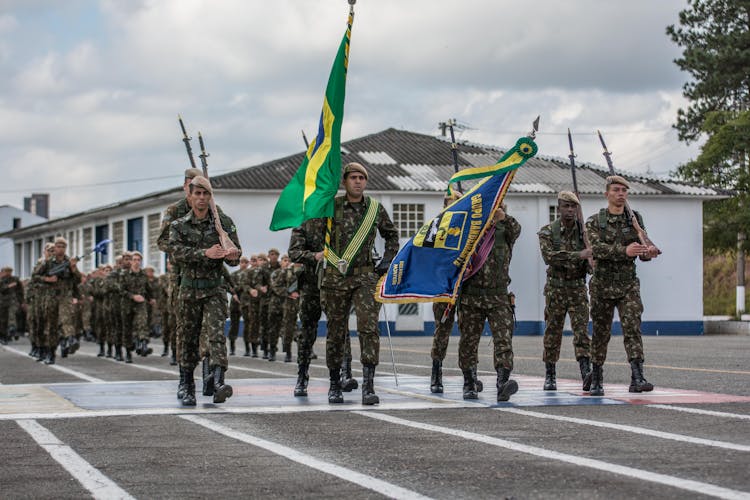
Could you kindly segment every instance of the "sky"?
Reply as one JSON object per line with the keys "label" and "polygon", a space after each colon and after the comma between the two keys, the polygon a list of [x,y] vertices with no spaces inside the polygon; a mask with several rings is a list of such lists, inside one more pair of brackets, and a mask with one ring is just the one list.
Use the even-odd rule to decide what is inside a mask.
{"label": "sky", "polygon": [[[216,175],[304,151],[301,131],[314,136],[331,65],[345,29],[349,5],[343,0],[0,0],[0,148],[5,182],[0,188],[0,203],[20,207],[31,192],[48,192],[54,218],[180,185],[183,170],[189,166],[177,120],[180,113],[192,137],[202,132],[209,152],[209,173]],[[688,77],[672,63],[681,53],[665,33],[666,26],[678,23],[678,12],[688,6],[686,0],[522,0],[359,0],[355,5],[342,142],[391,127],[438,136],[438,123],[454,118],[462,127],[458,139],[505,148],[530,129],[532,120],[540,114],[539,155],[568,158],[567,129],[572,129],[578,162],[605,165],[595,131],[602,130],[617,170],[663,177],[699,153],[700,144],[681,144],[673,127],[678,109],[687,105],[681,90]]]}

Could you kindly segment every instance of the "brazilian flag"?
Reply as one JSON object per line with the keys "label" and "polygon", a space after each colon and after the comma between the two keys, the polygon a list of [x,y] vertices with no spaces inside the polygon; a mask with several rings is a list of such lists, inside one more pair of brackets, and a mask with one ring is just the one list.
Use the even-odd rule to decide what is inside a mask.
{"label": "brazilian flag", "polygon": [[333,216],[333,201],[339,187],[342,167],[341,160],[340,139],[344,108],[346,79],[353,13],[350,9],[346,31],[333,64],[325,94],[317,135],[310,143],[304,159],[294,176],[282,192],[276,204],[270,225],[270,230],[275,231],[298,226],[308,219]]}

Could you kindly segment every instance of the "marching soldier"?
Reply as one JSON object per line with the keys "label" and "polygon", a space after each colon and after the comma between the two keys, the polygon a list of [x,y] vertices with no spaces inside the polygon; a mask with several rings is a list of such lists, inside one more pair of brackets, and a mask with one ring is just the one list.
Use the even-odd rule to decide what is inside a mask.
{"label": "marching soldier", "polygon": [[[128,251],[124,251],[120,258],[120,266],[118,270],[112,273],[113,277],[113,307],[114,313],[119,319],[116,326],[114,342],[115,346],[115,359],[118,361],[124,361],[127,363],[132,363],[132,352],[134,348],[133,333],[131,321],[131,299],[130,294],[127,290],[127,282],[132,266],[132,253]],[[122,352],[123,346],[125,349],[125,357],[123,358]]]}
{"label": "marching soldier", "polygon": [[93,300],[93,310],[92,325],[99,348],[98,357],[105,357],[105,343],[107,339],[107,331],[109,327],[108,320],[110,314],[106,294],[106,278],[111,267],[102,264],[95,272],[93,278],[89,281]]}
{"label": "marching soldier", "polygon": [[54,243],[48,241],[44,248],[44,256],[39,258],[32,272],[32,278],[28,284],[26,298],[28,305],[28,311],[30,339],[32,347],[29,355],[33,357],[38,361],[43,361],[46,357],[46,347],[44,343],[44,330],[43,291],[45,285],[39,280],[35,280],[33,276],[39,274],[47,259],[52,257],[54,249]]}
{"label": "marching soldier", "polygon": [[268,294],[269,286],[269,277],[266,266],[266,257],[263,253],[255,255],[256,259],[257,265],[248,269],[241,277],[240,286],[243,296],[249,297],[247,309],[250,310],[250,319],[247,333],[247,337],[251,345],[252,351],[252,357],[258,357],[258,347],[261,342],[262,318],[264,315],[261,298]]}
{"label": "marching soldier", "polygon": [[141,268],[142,256],[141,252],[135,251],[132,255],[132,262],[130,271],[123,276],[123,322],[125,330],[129,332],[129,340],[128,351],[134,350],[139,355],[145,357],[153,352],[152,348],[148,346],[150,335],[150,328],[148,320],[148,304],[155,302],[151,286],[147,276]]}
{"label": "marching soldier", "polygon": [[[656,247],[642,244],[630,216],[625,210],[630,185],[622,176],[607,176],[605,194],[608,206],[589,218],[586,223],[586,229],[596,263],[594,273],[590,282],[591,316],[593,327],[591,351],[593,367],[590,395],[603,396],[603,365],[606,359],[607,349],[610,338],[614,309],[617,308],[622,327],[625,349],[631,369],[631,383],[628,391],[640,393],[654,390],[652,385],[643,376],[644,355],[641,334],[641,316],[643,309],[640,293],[640,282],[636,275],[635,257],[643,261],[648,261],[659,256]],[[644,227],[640,214],[633,212],[640,226]]]}
{"label": "marching soldier", "polygon": [[[299,277],[302,271],[302,264],[290,264],[285,268],[286,297],[283,310],[283,315],[281,324],[282,344],[285,355],[284,362],[292,362],[292,342],[296,332],[299,309]],[[288,256],[284,256],[288,262],[291,262]]]}
{"label": "marching soldier", "polygon": [[200,359],[199,346],[202,326],[205,326],[208,338],[212,373],[214,378],[213,391],[213,403],[222,403],[233,394],[231,386],[223,382],[228,365],[224,331],[227,309],[226,292],[223,281],[223,263],[233,266],[238,265],[241,252],[234,224],[228,216],[220,214],[220,223],[238,249],[226,250],[221,247],[215,221],[209,213],[209,203],[212,196],[212,189],[208,179],[197,175],[191,182],[189,188],[191,209],[185,216],[171,222],[168,249],[181,268],[178,299],[178,351],[180,358],[181,386],[178,392],[184,392],[183,405],[192,407],[196,404],[193,372]]}
{"label": "marching soldier", "polygon": [[460,333],[459,348],[459,365],[464,375],[463,399],[478,399],[478,392],[476,370],[478,358],[478,344],[487,319],[493,336],[494,350],[494,366],[497,373],[497,401],[507,401],[518,389],[517,383],[509,377],[513,367],[512,337],[514,324],[512,294],[507,290],[510,283],[509,270],[513,246],[520,234],[522,228],[515,218],[506,214],[504,205],[497,208],[493,217],[494,231],[488,230],[484,237],[493,237],[492,246],[482,266],[462,284],[458,313],[458,321]]}
{"label": "marching soldier", "polygon": [[176,347],[175,324],[175,310],[171,307],[172,285],[172,279],[171,275],[172,262],[168,261],[166,265],[167,272],[162,274],[158,277],[159,284],[158,307],[160,311],[162,338],[164,346],[161,356],[164,357],[168,356],[170,348],[172,353],[170,360],[170,365],[176,365]]}
{"label": "marching soldier", "polygon": [[[325,271],[321,288],[321,300],[328,319],[328,329],[326,345],[326,362],[329,369],[330,386],[328,395],[329,403],[343,403],[340,372],[344,356],[346,338],[349,334],[348,321],[350,311],[353,305],[357,318],[357,325],[363,369],[362,404],[371,405],[379,403],[379,399],[374,390],[375,368],[379,361],[379,338],[378,319],[380,304],[375,301],[373,296],[378,276],[387,272],[388,266],[398,251],[398,232],[385,209],[380,203],[364,194],[368,178],[367,170],[360,163],[349,163],[343,169],[343,182],[346,194],[335,198],[334,217],[327,220],[326,239],[327,243],[325,255],[328,265]],[[376,229],[385,240],[385,255],[376,269],[372,258]]]}
{"label": "marching soldier", "polygon": [[556,364],[559,359],[565,316],[569,313],[573,332],[573,343],[583,382],[583,390],[588,391],[590,387],[590,340],[587,333],[589,316],[589,309],[586,286],[586,276],[589,270],[587,259],[592,256],[592,251],[584,245],[582,228],[577,218],[577,213],[580,202],[573,192],[561,191],[558,196],[558,219],[540,229],[538,236],[543,260],[548,265],[545,289],[545,323],[543,360],[545,364],[545,375],[544,390],[556,390]]}
{"label": "marching soldier", "polygon": [[0,344],[7,344],[10,339],[11,334],[16,332],[10,332],[11,314],[16,314],[12,307],[15,301],[19,305],[23,303],[23,287],[18,277],[12,275],[13,268],[8,267],[3,267],[0,271]]}
{"label": "marching soldier", "polygon": [[232,272],[231,275],[232,282],[236,293],[232,294],[230,301],[229,315],[230,325],[228,335],[230,343],[230,355],[235,355],[236,340],[238,336],[240,319],[242,315],[241,296],[242,294],[240,286],[240,275],[249,267],[249,259],[245,256],[240,257],[240,264],[239,269]]}

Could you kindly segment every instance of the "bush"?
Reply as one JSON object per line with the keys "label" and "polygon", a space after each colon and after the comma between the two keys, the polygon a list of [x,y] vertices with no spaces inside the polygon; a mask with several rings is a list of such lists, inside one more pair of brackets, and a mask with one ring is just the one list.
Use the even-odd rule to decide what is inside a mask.
{"label": "bush", "polygon": [[[730,253],[704,255],[703,287],[704,315],[735,315],[736,289],[736,254]],[[750,295],[746,293],[745,311],[750,311]],[[745,282],[750,281],[750,267],[746,264],[746,270]]]}

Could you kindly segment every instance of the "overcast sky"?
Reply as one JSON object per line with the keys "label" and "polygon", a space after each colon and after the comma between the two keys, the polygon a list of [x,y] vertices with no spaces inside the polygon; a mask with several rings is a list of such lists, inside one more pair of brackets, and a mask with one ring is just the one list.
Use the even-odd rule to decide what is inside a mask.
{"label": "overcast sky", "polygon": [[[300,129],[313,137],[330,68],[345,28],[348,6],[346,0],[0,0],[0,153],[5,181],[0,188],[0,203],[22,207],[22,197],[32,192],[50,192],[53,217],[64,215],[178,185],[187,161],[176,118],[181,113],[191,134],[203,133],[210,154],[209,167],[215,175],[303,151]],[[671,126],[684,102],[680,91],[686,77],[672,62],[681,53],[665,34],[665,26],[676,23],[686,0],[535,0],[360,0],[355,7],[342,141],[393,127],[437,136],[439,122],[454,118],[472,129],[462,131],[459,138],[502,147],[512,145],[537,114],[542,115],[538,142],[541,155],[568,157],[566,129],[571,127],[579,162],[604,163],[594,130],[602,129],[618,169],[664,175],[697,154],[699,146],[679,143]]]}

